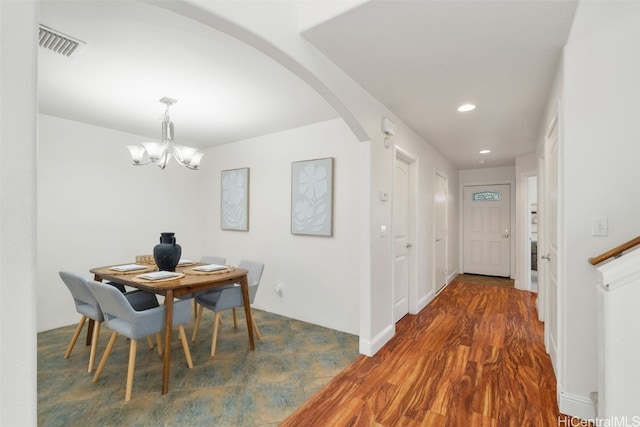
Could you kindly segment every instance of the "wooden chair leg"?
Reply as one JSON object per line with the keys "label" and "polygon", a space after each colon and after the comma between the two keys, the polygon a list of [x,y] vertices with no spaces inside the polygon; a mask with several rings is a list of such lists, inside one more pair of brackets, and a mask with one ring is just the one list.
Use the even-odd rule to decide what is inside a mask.
{"label": "wooden chair leg", "polygon": [[158,348],[158,354],[162,356],[163,354],[163,348],[162,337],[160,333],[158,333],[157,332],[156,337]]}
{"label": "wooden chair leg", "polygon": [[64,356],[64,358],[69,358],[73,348],[79,336],[82,329],[87,318],[86,316],[82,315],[82,316],[78,324],[70,342]]}
{"label": "wooden chair leg", "polygon": [[151,336],[147,336],[147,340],[149,347],[149,349],[153,349],[155,346],[155,345]]}
{"label": "wooden chair leg", "polygon": [[131,339],[130,348],[128,367],[126,388],[125,397],[125,401],[127,402],[131,400],[132,388],[134,372],[135,368],[135,364],[137,345],[137,340]]}
{"label": "wooden chair leg", "polygon": [[113,332],[100,362],[97,369],[92,381],[95,382],[98,380],[104,367],[112,349],[118,336],[117,332]]}
{"label": "wooden chair leg", "polygon": [[190,369],[193,368],[193,364],[191,355],[189,347],[187,341],[185,331],[183,325],[179,325],[179,335],[181,339],[182,345],[187,363],[187,364]]}
{"label": "wooden chair leg", "polygon": [[89,374],[93,371],[96,357],[98,343],[101,324],[103,322],[95,322],[94,328],[92,336],[92,341],[91,345],[89,362],[88,369]]}
{"label": "wooden chair leg", "polygon": [[255,321],[255,317],[253,315],[253,311],[252,314],[252,325],[255,331],[256,335],[259,340],[262,340],[262,337],[260,333],[256,323]]}
{"label": "wooden chair leg", "polygon": [[194,310],[194,317],[198,317],[197,316],[198,305],[195,299],[195,293],[194,296],[193,300]]}
{"label": "wooden chair leg", "polygon": [[238,329],[237,328],[237,318],[236,309],[235,307],[232,309],[233,313],[234,328]]}
{"label": "wooden chair leg", "polygon": [[204,306],[200,305],[198,308],[198,313],[197,311],[196,319],[193,332],[192,335],[191,341],[195,343],[197,333],[201,320],[203,310]]}
{"label": "wooden chair leg", "polygon": [[220,314],[216,312],[215,315],[214,325],[212,341],[211,350],[210,356],[215,356],[217,338],[219,322],[220,322]]}

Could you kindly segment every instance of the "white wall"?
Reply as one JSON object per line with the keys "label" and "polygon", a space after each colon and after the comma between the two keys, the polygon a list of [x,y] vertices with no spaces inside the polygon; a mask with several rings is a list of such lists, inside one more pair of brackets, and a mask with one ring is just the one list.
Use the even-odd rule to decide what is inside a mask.
{"label": "white wall", "polygon": [[[342,120],[335,120],[210,149],[204,157],[200,171],[191,171],[171,162],[164,171],[153,165],[133,167],[125,145],[138,143],[143,137],[40,114],[39,119],[38,183],[38,330],[46,330],[76,322],[78,318],[68,291],[57,275],[60,270],[76,272],[90,278],[89,268],[108,264],[133,262],[136,254],[151,254],[161,231],[174,231],[186,258],[197,259],[206,254],[225,256],[230,263],[237,264],[242,258],[264,261],[266,266],[261,289],[254,304],[257,308],[356,334],[359,327],[359,270],[357,266],[359,214],[359,144]],[[334,236],[329,238],[290,235],[291,161],[335,157]],[[251,172],[250,232],[220,230],[220,170],[250,166]],[[286,286],[281,299],[273,290],[279,282]]]}
{"label": "white wall", "polygon": [[[373,354],[393,336],[395,329],[392,312],[392,240],[381,236],[380,226],[392,226],[392,203],[380,203],[377,196],[381,190],[390,192],[393,187],[393,151],[383,147],[384,135],[381,130],[381,119],[386,116],[392,118],[399,127],[395,142],[420,157],[420,177],[426,180],[419,183],[425,200],[416,217],[425,222],[419,230],[425,230],[420,244],[432,250],[433,236],[433,210],[428,208],[433,196],[432,176],[435,168],[442,170],[449,180],[450,194],[457,197],[455,171],[451,164],[367,92],[308,43],[299,32],[298,17],[304,16],[305,2],[212,2],[201,0],[192,0],[188,4],[163,1],[160,5],[191,17],[245,41],[275,59],[309,83],[336,109],[362,144],[361,155],[369,161],[361,175],[360,186],[369,193],[362,196],[361,203],[370,203],[369,209],[362,211],[367,228],[359,237],[358,257],[360,269],[360,350],[365,354]],[[453,267],[458,265],[457,235],[458,218],[451,215],[449,226],[450,233],[449,262]],[[433,259],[426,251],[425,258],[417,257],[426,278],[432,281]],[[456,212],[457,202],[451,201],[451,213]]]}
{"label": "white wall", "polygon": [[[203,231],[206,236],[205,253],[226,256],[228,262],[236,265],[241,259],[254,259],[265,263],[265,270],[254,306],[260,309],[354,334],[359,333],[359,271],[358,267],[359,203],[359,143],[342,120],[338,119],[216,147],[208,150],[205,157],[210,160],[204,177],[205,187],[202,193],[202,206],[205,222]],[[334,225],[332,237],[292,235],[290,230],[291,194],[291,162],[316,158],[334,157]],[[250,167],[250,228],[248,232],[224,230],[220,229],[220,180],[221,170]],[[281,297],[274,292],[277,284],[285,286]]]}
{"label": "white wall", "polygon": [[[588,416],[589,393],[597,389],[595,290],[598,279],[596,269],[587,263],[587,259],[640,235],[640,200],[638,194],[640,147],[640,109],[635,94],[639,93],[640,59],[640,2],[580,2],[569,42],[565,49],[564,64],[563,117],[563,142],[561,162],[561,193],[564,197],[561,219],[564,231],[561,237],[561,284],[563,304],[560,308],[562,367],[560,411],[571,414],[584,409],[582,416]],[[591,221],[592,217],[607,217],[609,229],[608,237],[591,237]]]}
{"label": "white wall", "polygon": [[0,1],[0,117],[0,426],[25,426],[36,425],[36,366],[37,358],[35,308],[36,246],[36,164],[35,160],[36,142],[37,90],[36,67],[37,32],[37,4],[33,2]]}
{"label": "white wall", "polygon": [[486,168],[476,169],[460,170],[458,174],[459,174],[460,185],[481,185],[495,183],[509,183],[515,181],[515,166],[504,166],[500,167]]}
{"label": "white wall", "polygon": [[210,160],[205,156],[202,163],[203,171],[192,171],[180,166],[172,160],[164,171],[153,165],[133,167],[126,145],[139,143],[144,137],[39,114],[38,133],[38,262],[37,281],[38,331],[71,324],[78,320],[70,294],[57,274],[61,269],[92,278],[89,268],[111,264],[135,262],[135,255],[151,254],[159,239],[160,232],[173,231],[183,250],[183,256],[198,258],[203,253],[205,236],[202,232],[204,220],[201,210],[204,179]]}

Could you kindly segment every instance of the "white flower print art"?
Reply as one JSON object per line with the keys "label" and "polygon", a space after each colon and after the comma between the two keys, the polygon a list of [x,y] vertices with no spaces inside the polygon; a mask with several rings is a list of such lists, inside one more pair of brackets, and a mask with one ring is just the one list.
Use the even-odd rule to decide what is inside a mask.
{"label": "white flower print art", "polygon": [[232,230],[248,231],[249,225],[249,168],[247,168],[221,171],[221,229]]}
{"label": "white flower print art", "polygon": [[333,200],[333,158],[320,159],[296,162],[292,162],[292,194],[291,217],[291,234],[299,234],[325,236],[332,236],[333,228],[332,208]]}

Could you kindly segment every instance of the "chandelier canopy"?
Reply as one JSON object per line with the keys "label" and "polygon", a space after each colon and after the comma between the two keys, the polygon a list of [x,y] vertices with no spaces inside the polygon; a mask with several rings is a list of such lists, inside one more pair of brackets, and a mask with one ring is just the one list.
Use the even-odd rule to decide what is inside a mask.
{"label": "chandelier canopy", "polygon": [[127,145],[132,158],[134,166],[144,165],[152,162],[159,166],[163,170],[165,168],[170,158],[174,157],[179,164],[193,170],[197,170],[204,153],[194,148],[174,144],[174,126],[170,119],[169,112],[170,107],[177,102],[174,98],[163,97],[159,101],[167,106],[162,117],[162,128],[161,126],[162,137],[161,142],[142,142],[141,145]]}

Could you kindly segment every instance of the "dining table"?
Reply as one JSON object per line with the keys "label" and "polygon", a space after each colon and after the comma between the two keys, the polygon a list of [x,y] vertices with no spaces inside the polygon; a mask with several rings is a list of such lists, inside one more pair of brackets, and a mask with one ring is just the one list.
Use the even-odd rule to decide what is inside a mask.
{"label": "dining table", "polygon": [[107,281],[164,296],[165,312],[165,327],[163,365],[162,394],[167,394],[169,389],[173,311],[174,298],[190,295],[203,291],[210,290],[236,284],[240,285],[243,297],[250,351],[254,351],[255,347],[253,334],[247,274],[248,270],[232,267],[207,272],[196,269],[202,263],[193,263],[189,265],[178,265],[175,270],[177,277],[155,280],[144,279],[145,273],[157,271],[155,265],[147,266],[143,269],[139,269],[130,271],[119,269],[119,265],[113,265],[89,269],[96,281]]}

